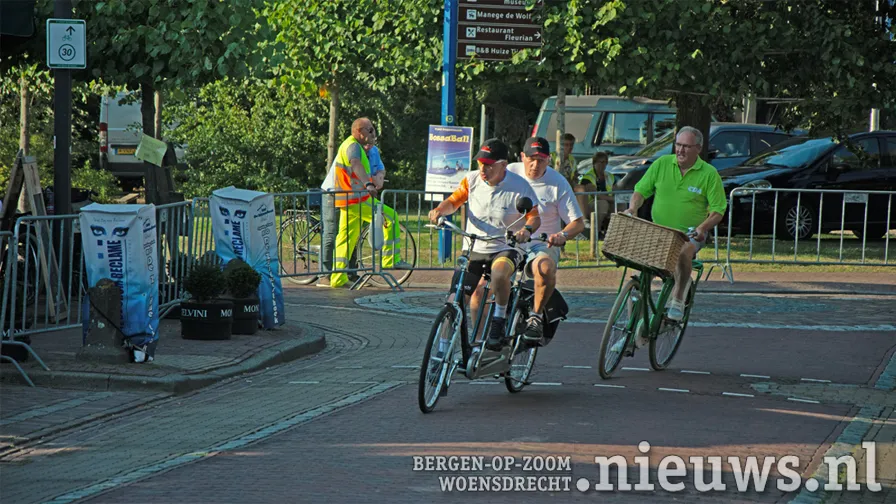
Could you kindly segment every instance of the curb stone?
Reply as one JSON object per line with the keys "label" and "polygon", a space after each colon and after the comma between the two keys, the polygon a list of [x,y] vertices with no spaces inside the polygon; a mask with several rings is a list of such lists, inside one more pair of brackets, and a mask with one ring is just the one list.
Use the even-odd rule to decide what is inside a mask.
{"label": "curb stone", "polygon": [[[326,348],[326,340],[321,330],[303,324],[306,334],[294,340],[287,341],[261,351],[235,364],[216,368],[207,372],[188,374],[184,373],[165,376],[140,376],[111,373],[93,373],[77,371],[47,371],[40,369],[28,370],[29,376],[36,386],[52,388],[98,391],[114,391],[135,390],[164,392],[180,395],[203,388],[228,378],[293,361],[319,352]],[[27,384],[16,369],[1,369],[0,374],[0,381],[8,383]]]}

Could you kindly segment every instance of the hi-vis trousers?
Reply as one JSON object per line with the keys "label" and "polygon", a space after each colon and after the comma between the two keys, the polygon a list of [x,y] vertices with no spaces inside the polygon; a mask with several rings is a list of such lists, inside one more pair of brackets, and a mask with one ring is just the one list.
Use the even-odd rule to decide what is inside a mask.
{"label": "hi-vis trousers", "polygon": [[[348,260],[352,255],[362,229],[361,222],[372,223],[373,219],[373,208],[381,201],[374,199],[340,208],[339,229],[336,239],[333,270],[347,269]],[[383,216],[384,224],[383,231],[384,243],[382,251],[382,269],[392,268],[395,263],[400,260],[400,239],[397,213],[390,207],[383,204]],[[331,274],[330,287],[338,287],[348,283],[348,275],[343,272],[336,272]]]}

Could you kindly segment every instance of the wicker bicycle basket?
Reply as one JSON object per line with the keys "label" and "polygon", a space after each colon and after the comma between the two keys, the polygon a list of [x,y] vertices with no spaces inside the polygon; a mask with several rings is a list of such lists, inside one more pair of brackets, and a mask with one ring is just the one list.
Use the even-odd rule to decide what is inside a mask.
{"label": "wicker bicycle basket", "polygon": [[656,224],[646,220],[620,213],[613,213],[611,217],[602,250],[603,254],[610,259],[615,261],[620,260],[636,265],[642,268],[651,268],[657,270],[667,275],[673,274],[682,248],[688,240],[686,234],[678,230]]}

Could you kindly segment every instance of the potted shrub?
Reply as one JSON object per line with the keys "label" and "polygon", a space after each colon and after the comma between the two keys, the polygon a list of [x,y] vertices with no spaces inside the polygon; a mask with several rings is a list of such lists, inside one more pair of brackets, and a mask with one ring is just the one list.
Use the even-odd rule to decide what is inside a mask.
{"label": "potted shrub", "polygon": [[232,259],[225,268],[229,298],[233,303],[233,334],[253,334],[257,333],[260,310],[258,294],[258,287],[261,281],[261,275],[246,263],[239,259]]}
{"label": "potted shrub", "polygon": [[233,318],[233,302],[219,298],[226,288],[226,277],[218,265],[205,263],[199,263],[192,268],[184,283],[184,289],[192,297],[180,304],[180,316],[183,339],[216,340],[230,339],[231,335]]}

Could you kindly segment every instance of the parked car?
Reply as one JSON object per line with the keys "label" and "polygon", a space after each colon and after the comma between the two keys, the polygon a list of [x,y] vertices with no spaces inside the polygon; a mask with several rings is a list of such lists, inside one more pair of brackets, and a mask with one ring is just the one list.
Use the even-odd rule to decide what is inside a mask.
{"label": "parked car", "polygon": [[750,233],[751,215],[755,223],[753,234],[770,234],[776,221],[777,232],[789,239],[809,239],[819,230],[823,233],[842,229],[851,231],[861,239],[865,234],[866,201],[867,205],[867,239],[877,239],[886,235],[889,229],[896,229],[896,201],[886,195],[864,194],[850,195],[845,202],[842,194],[827,193],[822,196],[818,193],[777,193],[777,211],[775,194],[760,189],[802,189],[896,191],[896,131],[874,131],[848,136],[851,147],[832,138],[793,138],[727,172],[723,178],[726,195],[738,187],[758,189],[755,194],[735,195],[728,212],[732,212],[732,232]]}
{"label": "parked car", "polygon": [[[591,158],[598,150],[607,151],[617,154],[633,154],[674,127],[676,110],[665,101],[642,98],[629,98],[614,96],[566,96],[565,131],[574,135],[577,139],[573,149],[573,155],[576,159]],[[557,124],[556,96],[551,96],[543,102],[532,135],[547,138],[553,152],[557,152],[556,140]]]}
{"label": "parked car", "polygon": [[[115,97],[101,96],[99,134],[99,153],[100,167],[113,173],[125,185],[139,185],[146,174],[143,162],[135,157],[136,150],[142,136],[142,116],[140,100],[128,102],[129,92],[118,92]],[[184,151],[181,147],[169,143],[168,164],[175,164],[184,159]]]}
{"label": "parked car", "polygon": [[[773,146],[794,136],[805,135],[806,131],[800,130],[786,132],[771,125],[715,122],[711,124],[708,145],[708,156],[710,163],[721,173],[742,163],[753,157],[769,150]],[[617,181],[615,187],[620,190],[631,191],[656,159],[664,155],[673,154],[674,131],[670,131],[634,155],[626,156],[612,156],[609,160],[607,171],[615,176]],[[649,218],[652,201],[651,197],[640,209],[639,214],[642,218]]]}

